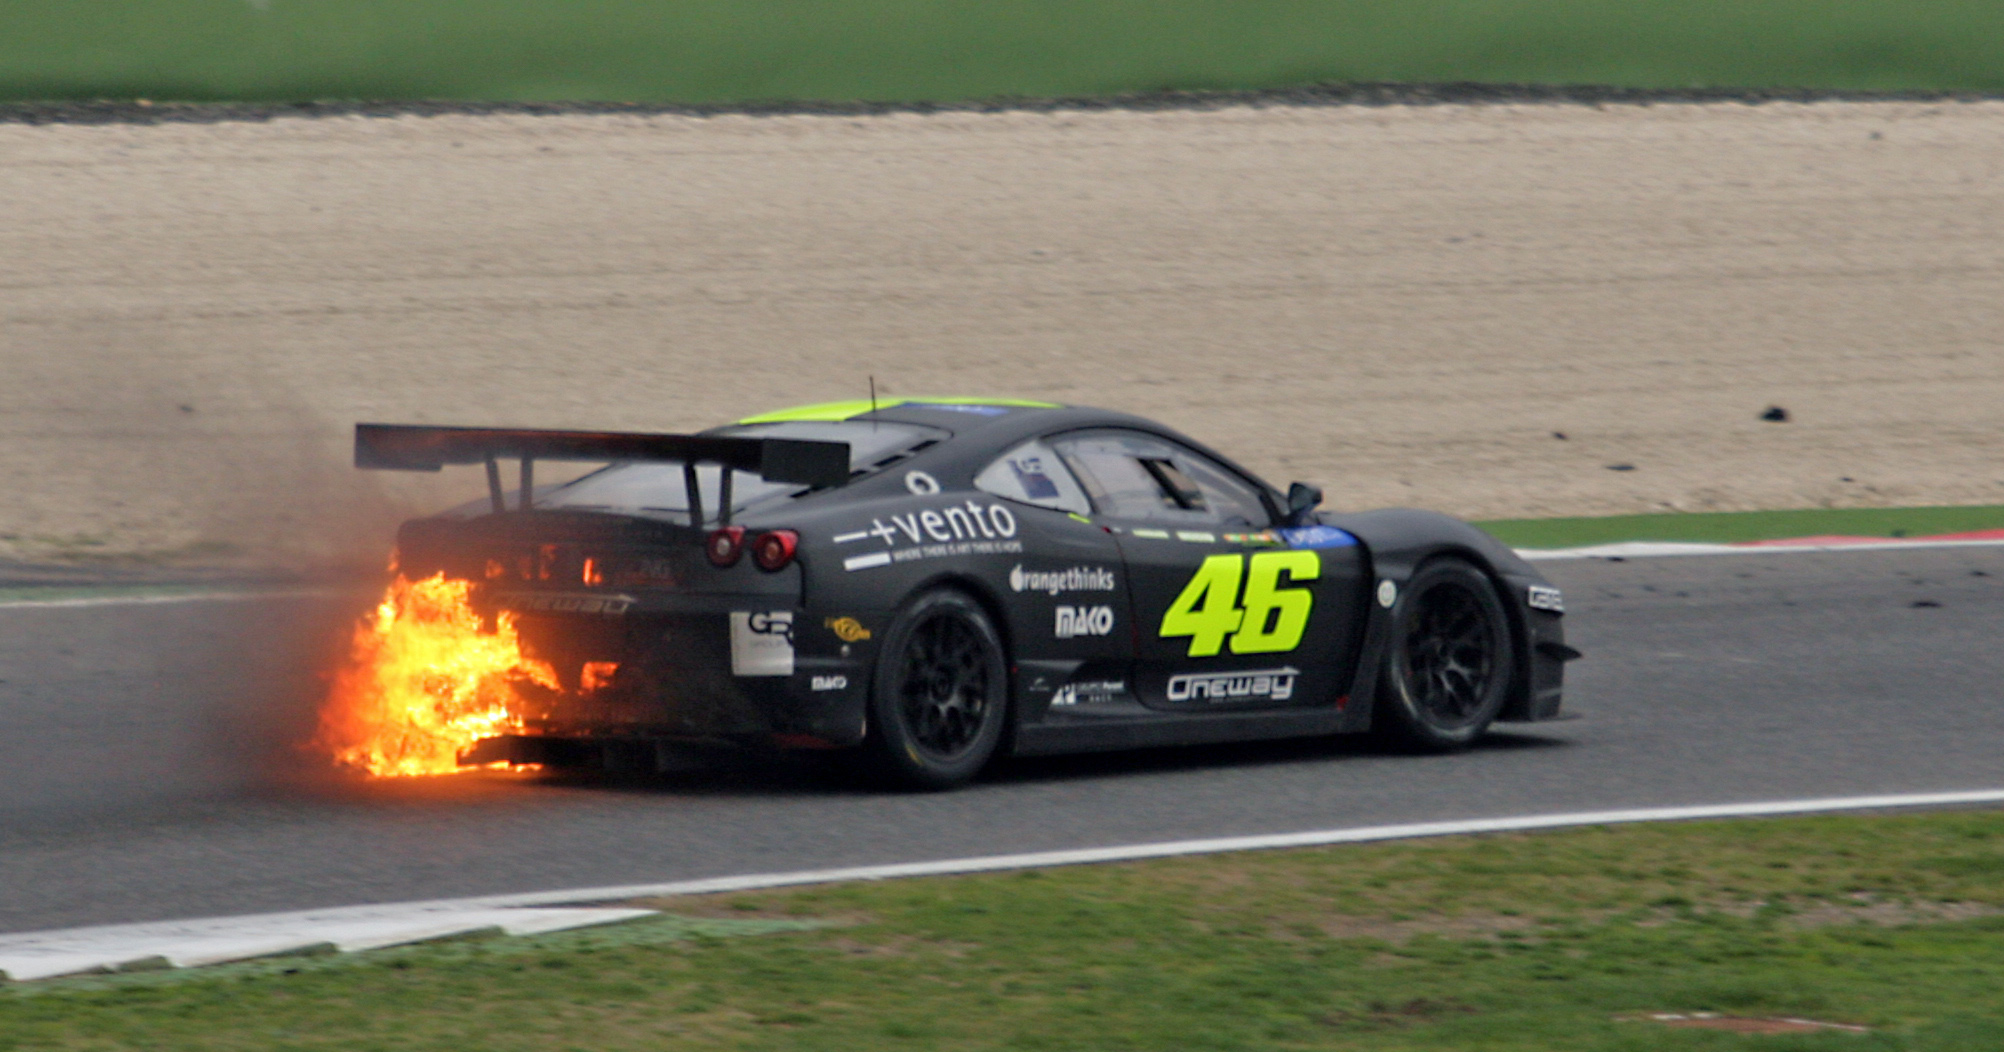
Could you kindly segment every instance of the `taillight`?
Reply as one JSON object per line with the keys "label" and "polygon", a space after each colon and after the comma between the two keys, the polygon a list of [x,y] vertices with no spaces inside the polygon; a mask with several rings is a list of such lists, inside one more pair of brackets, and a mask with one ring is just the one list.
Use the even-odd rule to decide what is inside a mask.
{"label": "taillight", "polygon": [[737,526],[728,526],[713,531],[708,535],[705,546],[710,563],[720,568],[734,565],[743,554],[745,528]]}
{"label": "taillight", "polygon": [[780,570],[793,560],[797,550],[798,534],[791,530],[781,529],[762,533],[752,542],[753,559],[761,569],[768,571]]}

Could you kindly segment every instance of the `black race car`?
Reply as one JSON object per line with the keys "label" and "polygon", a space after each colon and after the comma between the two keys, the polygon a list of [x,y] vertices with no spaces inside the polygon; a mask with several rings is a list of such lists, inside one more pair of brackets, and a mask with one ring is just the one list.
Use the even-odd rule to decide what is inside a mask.
{"label": "black race car", "polygon": [[[759,742],[793,748],[849,749],[887,779],[918,787],[964,783],[995,757],[1371,731],[1423,750],[1466,746],[1496,721],[1543,721],[1559,714],[1563,663],[1562,594],[1508,548],[1471,525],[1429,511],[1318,512],[1319,490],[1297,482],[1284,494],[1201,444],[1146,419],[1111,411],[1019,401],[939,398],[832,403],[767,414],[692,436],[358,424],[357,466],[412,470],[485,463],[490,499],[401,527],[397,545],[403,573],[468,579],[486,611],[512,611],[525,648],[554,667],[561,684],[516,733],[478,743],[461,762],[628,763],[674,754],[678,743]],[[535,460],[606,462],[609,466],[560,485],[534,485]],[[506,491],[497,459],[519,459],[521,487]]]}

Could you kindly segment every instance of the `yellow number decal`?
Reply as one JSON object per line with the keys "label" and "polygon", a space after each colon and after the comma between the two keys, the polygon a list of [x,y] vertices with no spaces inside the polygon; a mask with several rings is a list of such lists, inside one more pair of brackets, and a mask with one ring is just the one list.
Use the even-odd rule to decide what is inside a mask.
{"label": "yellow number decal", "polygon": [[[1304,587],[1282,587],[1280,577],[1285,573],[1291,586],[1319,578],[1320,558],[1317,552],[1304,550],[1258,552],[1248,556],[1219,554],[1207,557],[1163,616],[1159,633],[1162,638],[1190,637],[1188,657],[1218,656],[1228,637],[1232,654],[1290,652],[1298,647],[1312,611],[1313,594]],[[1245,582],[1243,606],[1239,601],[1241,579]]]}
{"label": "yellow number decal", "polygon": [[1261,552],[1251,555],[1244,596],[1244,615],[1241,627],[1231,638],[1230,649],[1234,655],[1293,651],[1299,644],[1312,611],[1313,595],[1308,589],[1281,587],[1280,574],[1287,574],[1291,583],[1310,581],[1319,577],[1320,559],[1317,552],[1310,550]]}
{"label": "yellow number decal", "polygon": [[1226,637],[1239,628],[1243,615],[1236,603],[1243,571],[1241,556],[1220,554],[1207,557],[1163,616],[1159,633],[1162,638],[1191,637],[1188,653],[1193,657],[1218,655]]}

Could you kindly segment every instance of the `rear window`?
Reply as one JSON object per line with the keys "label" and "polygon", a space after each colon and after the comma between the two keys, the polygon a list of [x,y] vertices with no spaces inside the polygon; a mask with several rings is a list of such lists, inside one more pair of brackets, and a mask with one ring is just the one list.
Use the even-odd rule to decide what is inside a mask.
{"label": "rear window", "polygon": [[[675,460],[613,465],[536,496],[538,508],[595,511],[686,519],[688,514],[683,465]],[[945,430],[918,425],[853,421],[797,421],[727,427],[710,433],[728,436],[838,441],[850,444],[852,478],[873,473],[949,436]],[[755,475],[736,470],[732,479],[732,508],[734,512],[805,493],[807,488],[796,484],[768,482]],[[703,463],[697,469],[700,498],[707,519],[715,515],[721,489],[722,467]]]}
{"label": "rear window", "polygon": [[983,470],[975,479],[975,486],[984,491],[1013,500],[1083,515],[1091,513],[1091,505],[1070,472],[1055,453],[1040,440],[1032,440],[1014,448]]}

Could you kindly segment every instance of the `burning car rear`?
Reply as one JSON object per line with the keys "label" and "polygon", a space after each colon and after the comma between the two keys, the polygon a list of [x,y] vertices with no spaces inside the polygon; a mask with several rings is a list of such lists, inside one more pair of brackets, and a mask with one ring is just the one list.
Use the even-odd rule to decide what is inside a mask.
{"label": "burning car rear", "polygon": [[[830,683],[847,684],[855,661],[848,643],[803,648],[794,631],[804,600],[798,533],[782,524],[794,501],[901,459],[940,437],[923,426],[782,421],[693,436],[359,425],[358,466],[433,471],[446,464],[483,465],[490,485],[487,500],[404,524],[397,538],[397,581],[371,620],[358,630],[353,660],[338,678],[321,737],[342,761],[381,774],[435,773],[473,764],[650,764],[679,743],[765,741],[797,746],[852,744],[862,735],[861,710],[827,703]],[[537,486],[536,464],[552,460],[615,462],[573,481]],[[503,489],[502,459],[515,459],[520,486]]]}

